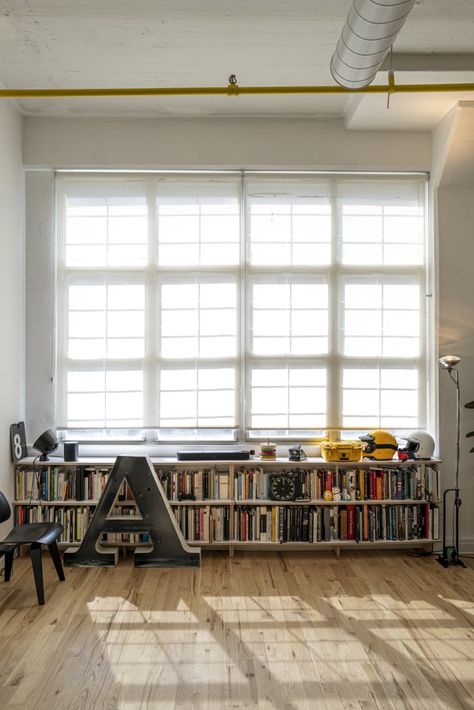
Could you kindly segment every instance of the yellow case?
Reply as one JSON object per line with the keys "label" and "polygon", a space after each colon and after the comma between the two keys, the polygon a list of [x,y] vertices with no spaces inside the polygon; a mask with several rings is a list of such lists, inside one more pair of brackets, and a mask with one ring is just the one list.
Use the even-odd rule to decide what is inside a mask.
{"label": "yellow case", "polygon": [[320,442],[321,454],[324,459],[329,462],[345,461],[354,462],[360,461],[362,458],[364,448],[364,444],[362,442],[354,441],[333,442],[327,441]]}

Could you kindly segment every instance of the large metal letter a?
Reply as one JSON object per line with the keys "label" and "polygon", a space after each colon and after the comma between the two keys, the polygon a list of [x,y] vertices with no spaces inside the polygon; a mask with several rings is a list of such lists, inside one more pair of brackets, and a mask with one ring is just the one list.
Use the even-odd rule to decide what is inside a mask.
{"label": "large metal letter a", "polygon": [[[114,566],[118,559],[118,548],[107,547],[100,543],[102,533],[149,533],[150,544],[145,547],[135,549],[135,565],[153,567],[200,566],[200,549],[191,547],[186,544],[149,457],[118,456],[115,463],[80,547],[77,551],[66,551],[64,556],[65,566]],[[126,481],[135,499],[138,515],[134,517],[130,516],[109,516],[123,481]]]}

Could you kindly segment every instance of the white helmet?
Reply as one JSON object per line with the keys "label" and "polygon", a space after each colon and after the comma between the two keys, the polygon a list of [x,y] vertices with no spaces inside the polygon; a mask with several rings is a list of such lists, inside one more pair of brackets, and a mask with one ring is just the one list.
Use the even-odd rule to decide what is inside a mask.
{"label": "white helmet", "polygon": [[434,439],[429,433],[422,431],[412,432],[405,437],[399,437],[407,441],[406,448],[399,449],[402,454],[406,454],[408,459],[430,459],[434,453],[435,445]]}

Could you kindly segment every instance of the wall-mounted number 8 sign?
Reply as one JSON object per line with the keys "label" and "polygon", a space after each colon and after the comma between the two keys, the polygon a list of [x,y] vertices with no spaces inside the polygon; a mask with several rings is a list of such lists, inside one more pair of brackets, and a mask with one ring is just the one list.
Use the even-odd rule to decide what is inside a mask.
{"label": "wall-mounted number 8 sign", "polygon": [[16,462],[26,457],[27,455],[27,448],[24,422],[19,422],[10,426],[10,435],[11,453],[12,461]]}

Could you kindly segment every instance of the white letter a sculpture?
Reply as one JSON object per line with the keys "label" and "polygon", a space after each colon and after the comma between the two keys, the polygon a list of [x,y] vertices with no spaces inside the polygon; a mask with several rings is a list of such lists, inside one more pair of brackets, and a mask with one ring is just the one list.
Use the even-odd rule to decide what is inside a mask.
{"label": "white letter a sculpture", "polygon": [[[75,551],[66,551],[64,556],[65,566],[114,566],[118,559],[118,548],[103,545],[100,541],[103,533],[148,533],[150,543],[135,549],[135,566],[157,567],[200,566],[200,549],[189,547],[184,539],[151,461],[148,457],[118,456],[79,549]],[[123,481],[126,481],[134,497],[138,512],[133,516],[118,516],[110,515]]]}

